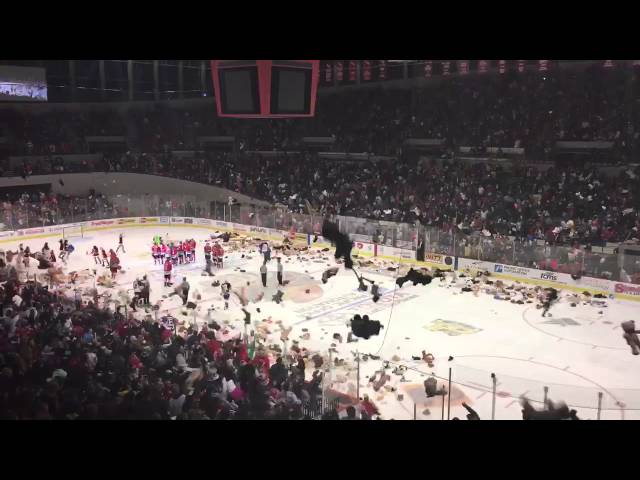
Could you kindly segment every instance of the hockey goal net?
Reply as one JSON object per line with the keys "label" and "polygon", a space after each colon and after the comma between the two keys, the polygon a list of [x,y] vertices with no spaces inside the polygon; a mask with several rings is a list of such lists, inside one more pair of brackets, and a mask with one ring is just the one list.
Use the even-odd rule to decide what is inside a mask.
{"label": "hockey goal net", "polygon": [[84,229],[82,225],[63,227],[62,233],[63,239],[76,238],[83,238],[84,234]]}

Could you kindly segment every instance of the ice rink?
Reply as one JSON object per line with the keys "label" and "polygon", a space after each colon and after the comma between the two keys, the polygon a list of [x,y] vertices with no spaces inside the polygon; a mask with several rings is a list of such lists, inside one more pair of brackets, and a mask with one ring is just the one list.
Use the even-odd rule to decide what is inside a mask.
{"label": "ice rink", "polygon": [[[118,276],[115,288],[98,287],[100,294],[109,289],[115,299],[121,289],[131,291],[134,278],[147,274],[151,282],[151,304],[160,304],[159,316],[169,313],[182,321],[204,323],[210,318],[225,324],[229,338],[244,332],[243,315],[238,298],[232,295],[231,308],[225,311],[219,288],[211,285],[214,280],[229,280],[234,290],[245,289],[254,328],[262,330],[268,337],[266,344],[290,348],[295,340],[311,354],[316,352],[326,357],[325,366],[329,363],[329,348],[332,366],[327,375],[327,394],[355,396],[357,369],[354,352],[368,355],[360,361],[360,396],[367,394],[379,408],[383,419],[421,419],[440,419],[450,409],[449,417],[465,418],[464,401],[484,419],[492,418],[492,372],[496,377],[495,419],[521,419],[520,395],[535,401],[542,401],[548,386],[548,399],[563,400],[584,419],[595,419],[601,391],[601,419],[640,419],[640,358],[632,355],[622,336],[620,321],[639,319],[640,304],[608,299],[606,308],[579,304],[574,308],[564,298],[551,310],[552,316],[543,318],[533,304],[518,305],[496,300],[484,293],[477,297],[436,280],[427,286],[405,284],[401,289],[395,286],[395,273],[386,271],[361,270],[364,275],[381,286],[382,298],[375,304],[369,292],[360,292],[353,272],[343,269],[325,285],[319,280],[322,272],[335,264],[332,251],[283,258],[285,286],[282,304],[271,300],[277,289],[275,259],[268,263],[268,287],[263,289],[258,269],[263,260],[252,245],[244,251],[228,252],[224,269],[215,271],[215,277],[203,276],[204,261],[202,248],[211,231],[200,228],[172,226],[167,232],[156,226],[123,229],[126,253],[119,253],[124,272]],[[191,286],[190,299],[202,294],[195,315],[183,315],[182,301],[176,296],[167,297],[174,289],[163,285],[162,265],[154,265],[150,250],[152,238],[156,233],[175,241],[194,237],[198,242],[196,262],[176,267],[173,277],[174,285],[186,276]],[[94,275],[107,272],[88,253],[92,246],[116,249],[119,231],[87,232],[84,238],[70,239],[76,248],[65,270],[82,272],[84,285],[93,287]],[[347,344],[348,321],[355,314],[366,314],[385,325],[379,336]],[[451,396],[426,398],[423,382],[432,373],[440,385],[447,385],[450,368],[452,379]],[[40,250],[46,240],[57,255],[59,236],[22,241],[34,251]],[[376,392],[369,378],[380,379],[384,361],[390,362],[384,373],[390,378]],[[292,328],[286,347],[280,339],[280,326]],[[420,358],[424,350],[436,357],[432,369]],[[3,249],[17,250],[18,240],[2,244]],[[311,378],[313,363],[308,360],[307,379]],[[36,272],[34,260],[28,271]],[[340,333],[343,342],[333,338]],[[368,358],[369,353],[380,359]]]}

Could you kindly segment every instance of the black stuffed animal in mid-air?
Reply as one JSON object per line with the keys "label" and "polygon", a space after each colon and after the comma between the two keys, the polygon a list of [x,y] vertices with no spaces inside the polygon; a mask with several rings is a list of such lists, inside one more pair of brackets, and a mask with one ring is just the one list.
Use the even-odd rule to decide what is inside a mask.
{"label": "black stuffed animal in mid-air", "polygon": [[565,402],[559,402],[556,404],[547,398],[546,403],[546,408],[542,410],[536,410],[530,403],[526,397],[522,397],[521,400],[523,420],[579,420],[577,413],[575,410],[569,408]]}
{"label": "black stuffed animal in mid-air", "polygon": [[335,259],[344,258],[344,264],[346,269],[352,269],[353,265],[353,262],[351,258],[352,243],[348,235],[340,232],[337,225],[326,220],[325,219],[322,229],[322,236],[330,241],[336,246]]}

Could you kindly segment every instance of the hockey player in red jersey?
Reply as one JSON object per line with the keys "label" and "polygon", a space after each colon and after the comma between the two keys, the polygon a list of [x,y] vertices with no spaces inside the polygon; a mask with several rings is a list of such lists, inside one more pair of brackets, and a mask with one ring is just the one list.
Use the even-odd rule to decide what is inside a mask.
{"label": "hockey player in red jersey", "polygon": [[196,239],[190,239],[189,242],[190,248],[192,255],[192,261],[194,261],[195,263],[196,257],[196,252],[197,244],[195,240]]}
{"label": "hockey player in red jersey", "polygon": [[171,286],[171,272],[173,267],[173,263],[171,259],[170,258],[166,258],[166,260],[164,264],[164,287]]}
{"label": "hockey player in red jersey", "polygon": [[120,261],[116,254],[113,250],[110,250],[110,255],[109,266],[111,273],[112,279],[115,279],[116,275],[118,271],[121,267],[120,265]]}
{"label": "hockey player in red jersey", "polygon": [[178,263],[181,264],[185,263],[184,262],[184,247],[182,242],[179,242],[177,246]]}

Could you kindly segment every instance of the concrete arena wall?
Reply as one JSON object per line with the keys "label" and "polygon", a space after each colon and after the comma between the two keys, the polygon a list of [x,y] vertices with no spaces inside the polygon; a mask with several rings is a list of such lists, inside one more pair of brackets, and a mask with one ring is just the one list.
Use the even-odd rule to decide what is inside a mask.
{"label": "concrete arena wall", "polygon": [[[426,261],[415,261],[415,251],[356,241],[351,254],[366,257],[375,257],[401,263],[447,270],[478,271],[488,271],[496,278],[580,292],[587,291],[593,294],[603,294],[611,298],[635,301],[640,301],[640,286],[601,279],[586,277],[575,280],[569,275],[561,273],[544,271],[431,253],[426,253]],[[0,244],[40,238],[61,237],[64,228],[82,226],[85,232],[139,228],[195,228],[213,231],[236,232],[247,236],[275,241],[279,241],[291,232],[274,229],[200,218],[156,216],[158,217],[137,217],[97,220],[78,223],[0,232]],[[332,248],[331,244],[319,235],[315,243],[312,235],[298,233],[295,238],[314,248]]]}
{"label": "concrete arena wall", "polygon": [[[209,201],[228,202],[229,195],[235,198],[241,203],[260,205],[268,205],[268,203],[220,187],[162,176],[133,173],[112,172],[108,173],[100,172],[96,173],[71,173],[51,175],[37,175],[29,177],[25,180],[20,177],[0,177],[0,187],[6,187],[51,184],[52,190],[56,193],[71,195],[82,195],[87,194],[91,188],[105,195],[114,195],[121,194],[142,195],[147,194],[165,197],[172,195],[187,195],[194,196],[201,201]],[[64,186],[59,183],[62,178]]]}

